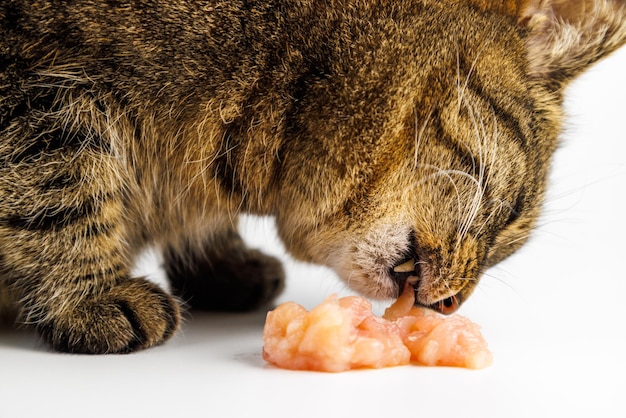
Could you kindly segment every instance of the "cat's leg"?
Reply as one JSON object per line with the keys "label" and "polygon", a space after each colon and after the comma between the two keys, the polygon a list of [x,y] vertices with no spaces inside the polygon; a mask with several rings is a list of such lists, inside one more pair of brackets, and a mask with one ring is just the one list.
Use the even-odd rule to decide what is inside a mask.
{"label": "cat's leg", "polygon": [[20,321],[34,325],[44,340],[57,350],[84,353],[124,353],[162,343],[174,333],[178,326],[180,316],[178,302],[155,285],[144,279],[131,277],[132,253],[128,240],[132,223],[124,214],[129,195],[121,144],[112,142],[125,133],[103,119],[104,106],[76,96],[66,106],[58,93],[45,100],[35,96],[27,106],[16,107],[14,119],[0,133],[0,241],[2,245],[2,268],[8,275],[7,280],[19,301]]}
{"label": "cat's leg", "polygon": [[255,309],[269,303],[282,291],[284,284],[284,273],[280,262],[275,258],[264,254],[257,250],[248,248],[233,225],[229,223],[228,227],[210,234],[210,239],[197,244],[188,239],[176,244],[170,244],[164,251],[164,266],[175,293],[195,309],[229,311],[243,311]]}
{"label": "cat's leg", "polygon": [[17,315],[16,301],[9,287],[7,282],[0,278],[0,326],[5,325],[12,325],[16,319]]}

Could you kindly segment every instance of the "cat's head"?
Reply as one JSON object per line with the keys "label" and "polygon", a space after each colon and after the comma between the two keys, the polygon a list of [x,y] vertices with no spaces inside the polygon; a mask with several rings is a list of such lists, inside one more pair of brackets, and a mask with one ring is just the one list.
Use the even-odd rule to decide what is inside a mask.
{"label": "cat's head", "polygon": [[560,129],[562,89],[576,74],[626,41],[626,4],[621,0],[494,2],[517,4],[509,8],[481,0],[465,1],[408,1],[386,13],[379,11],[375,22],[364,31],[356,19],[348,20],[343,32],[319,47],[329,58],[322,69],[308,79],[290,126],[293,141],[285,145],[280,156],[283,165],[276,221],[287,248],[298,258],[331,266],[350,287],[373,298],[395,298],[408,280],[415,288],[418,303],[445,312],[453,311],[471,294],[485,269],[514,252],[527,239],[539,214],[549,166]]}

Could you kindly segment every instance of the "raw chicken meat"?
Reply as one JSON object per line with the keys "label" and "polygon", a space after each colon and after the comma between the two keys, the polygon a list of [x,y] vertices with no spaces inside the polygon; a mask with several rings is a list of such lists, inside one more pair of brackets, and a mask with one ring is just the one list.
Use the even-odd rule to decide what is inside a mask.
{"label": "raw chicken meat", "polygon": [[302,306],[292,302],[284,303],[268,313],[263,335],[264,344],[263,359],[279,367],[289,369],[337,372],[360,368],[379,368],[410,364],[465,367],[475,369],[487,367],[492,363],[492,356],[478,326],[460,315],[442,316],[430,310],[414,306],[414,292],[408,285],[399,299],[386,310],[382,318],[373,315],[371,303],[362,297],[352,296],[341,298],[333,295],[309,312]]}

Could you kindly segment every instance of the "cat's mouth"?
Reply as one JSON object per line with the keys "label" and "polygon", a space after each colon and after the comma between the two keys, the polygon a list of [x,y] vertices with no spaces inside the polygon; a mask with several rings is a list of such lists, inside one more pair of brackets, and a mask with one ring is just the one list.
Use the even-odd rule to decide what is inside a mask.
{"label": "cat's mouth", "polygon": [[429,305],[419,303],[418,296],[418,291],[421,280],[420,262],[416,255],[406,258],[390,269],[389,274],[398,285],[398,295],[403,292],[408,283],[413,289],[416,296],[416,305],[423,306],[437,311],[444,314],[450,314],[456,311],[461,303],[460,295],[453,295]]}

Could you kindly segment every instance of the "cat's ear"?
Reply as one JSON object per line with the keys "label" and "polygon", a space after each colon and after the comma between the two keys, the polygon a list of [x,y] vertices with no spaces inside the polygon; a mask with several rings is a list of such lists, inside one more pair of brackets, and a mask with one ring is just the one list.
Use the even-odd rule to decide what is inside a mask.
{"label": "cat's ear", "polygon": [[531,75],[557,87],[565,84],[592,64],[609,53],[626,43],[626,0],[521,0],[522,6],[517,14],[519,24],[528,30],[527,44]]}

